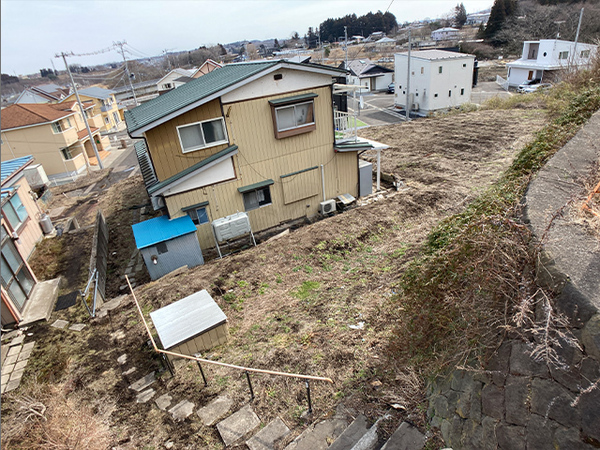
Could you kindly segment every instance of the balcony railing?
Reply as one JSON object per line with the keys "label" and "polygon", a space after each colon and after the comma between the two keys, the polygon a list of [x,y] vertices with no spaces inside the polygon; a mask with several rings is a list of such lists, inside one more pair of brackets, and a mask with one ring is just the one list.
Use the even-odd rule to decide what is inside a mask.
{"label": "balcony railing", "polygon": [[100,108],[101,112],[107,112],[112,110],[113,109],[113,105],[111,104],[109,105],[104,105]]}
{"label": "balcony railing", "polygon": [[334,117],[335,135],[336,141],[349,141],[357,139],[357,120],[356,115],[340,111],[334,111]]}

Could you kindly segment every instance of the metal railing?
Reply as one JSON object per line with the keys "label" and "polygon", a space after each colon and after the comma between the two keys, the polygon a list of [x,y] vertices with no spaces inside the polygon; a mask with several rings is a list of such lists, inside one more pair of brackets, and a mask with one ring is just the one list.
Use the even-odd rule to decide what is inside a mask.
{"label": "metal railing", "polygon": [[496,77],[496,83],[500,86],[506,91],[508,91],[509,87],[509,82],[500,76],[498,74]]}
{"label": "metal railing", "polygon": [[334,124],[335,128],[336,140],[357,140],[357,119],[356,115],[341,111],[336,110],[334,113]]}
{"label": "metal railing", "polygon": [[[310,386],[309,381],[325,381],[333,384],[333,380],[329,378],[307,375],[274,371],[270,370],[253,368],[236,365],[210,360],[204,359],[198,356],[187,355],[158,348],[146,321],[136,296],[130,283],[129,277],[125,275],[126,280],[135,304],[141,319],[145,327],[153,347],[156,352],[163,355],[178,357],[189,360],[196,361],[198,365],[205,384],[208,385],[200,363],[205,363],[238,370],[245,374],[248,383],[252,401],[254,398],[254,393],[250,379],[249,372],[281,376],[301,379],[305,381],[305,386],[307,390],[308,406],[309,406],[308,413],[312,413],[312,405],[310,393]],[[168,358],[164,358],[168,368],[172,375],[174,375],[172,366]]]}

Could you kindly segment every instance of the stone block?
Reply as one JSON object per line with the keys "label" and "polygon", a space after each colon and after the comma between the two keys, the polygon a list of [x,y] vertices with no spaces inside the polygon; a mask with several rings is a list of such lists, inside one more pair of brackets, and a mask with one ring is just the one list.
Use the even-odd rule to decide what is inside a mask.
{"label": "stone block", "polygon": [[14,371],[24,369],[28,362],[28,360],[24,360],[24,361],[17,362],[14,367]]}
{"label": "stone block", "polygon": [[554,434],[553,446],[553,450],[557,448],[560,449],[565,449],[582,450],[587,449],[591,450],[595,447],[593,447],[584,443],[579,429],[559,427]]}
{"label": "stone block", "polygon": [[140,392],[148,387],[156,381],[155,378],[155,373],[154,371],[149,374],[143,377],[135,382],[131,385],[130,384],[129,388],[135,390],[136,392]]}
{"label": "stone block", "polygon": [[19,362],[27,360],[31,355],[31,351],[22,351],[18,356],[17,358],[17,362]]}
{"label": "stone block", "polygon": [[127,354],[123,354],[117,358],[117,362],[121,365],[124,365],[127,361]]}
{"label": "stone block", "polygon": [[475,381],[475,387],[471,394],[471,401],[469,417],[473,420],[478,421],[476,422],[481,422],[482,416],[482,403],[481,399],[482,389],[482,383],[478,381]]}
{"label": "stone block", "polygon": [[60,319],[58,320],[57,320],[50,326],[61,329],[65,328],[68,324],[69,322],[65,320]]}
{"label": "stone block", "polygon": [[596,380],[600,379],[600,362],[592,358],[584,358],[581,364],[580,372],[582,379],[581,388],[585,389],[591,385]]}
{"label": "stone block", "polygon": [[19,355],[18,353],[10,356],[7,356],[4,361],[3,364],[4,365],[10,366],[16,364]]}
{"label": "stone block", "polygon": [[509,370],[509,364],[512,347],[511,342],[504,342],[490,358],[486,366],[487,373],[491,376],[494,383],[499,386],[503,386],[506,375]]}
{"label": "stone block", "polygon": [[600,314],[596,314],[588,321],[583,329],[582,335],[582,339],[585,350],[587,354],[600,361]]}
{"label": "stone block", "polygon": [[24,371],[24,369],[19,369],[21,370],[12,370],[14,371],[10,374],[10,378],[9,381],[18,380],[19,380],[22,378]]}
{"label": "stone block", "polygon": [[581,424],[582,430],[585,435],[594,439],[598,442],[600,442],[600,390],[597,386],[597,388],[583,394],[580,399],[578,410],[581,411]]}
{"label": "stone block", "polygon": [[467,370],[458,370],[454,372],[455,376],[451,379],[451,389],[456,391],[463,392],[471,392],[474,387],[474,372]]}
{"label": "stone block", "polygon": [[472,392],[460,392],[457,401],[455,409],[456,413],[463,419],[466,419],[470,417],[471,409],[471,400]]}
{"label": "stone block", "polygon": [[22,350],[22,346],[18,345],[20,346],[14,346],[10,348],[7,354],[7,358],[13,356],[17,356],[21,351]]}
{"label": "stone block", "polygon": [[433,416],[439,416],[443,418],[450,418],[453,413],[449,407],[447,398],[443,395],[438,395],[429,401],[431,406],[432,404],[434,412]]}
{"label": "stone block", "polygon": [[531,414],[527,425],[526,440],[528,450],[556,450],[553,443],[553,438],[554,432],[557,428],[558,424],[552,420],[548,419],[536,414]]}
{"label": "stone block", "polygon": [[168,411],[173,417],[177,421],[181,421],[185,419],[191,415],[195,406],[193,403],[187,400],[183,400]]}
{"label": "stone block", "polygon": [[510,424],[522,426],[526,426],[529,418],[529,406],[528,402],[529,394],[529,378],[523,377],[519,377],[511,375],[507,379],[505,385],[505,419]]}
{"label": "stone block", "polygon": [[461,441],[463,432],[463,427],[466,421],[458,416],[456,414],[452,419],[450,433],[449,437],[451,437],[449,441],[451,445],[460,448]]}
{"label": "stone block", "polygon": [[226,396],[222,396],[217,398],[204,407],[199,409],[197,413],[200,418],[202,422],[206,426],[211,426],[227,414],[233,404],[233,400]]}
{"label": "stone block", "polygon": [[517,341],[513,341],[510,359],[510,373],[514,375],[535,376],[537,377],[548,378],[549,372],[546,364],[534,361],[530,355],[533,348],[532,345]]}
{"label": "stone block", "polygon": [[[5,362],[2,366],[1,374],[3,379],[8,375],[14,370],[16,364],[8,364]],[[16,362],[16,356],[14,359],[15,359]]]}
{"label": "stone block", "polygon": [[127,376],[133,373],[137,370],[136,367],[131,367],[131,368],[123,372],[123,375]]}
{"label": "stone block", "polygon": [[16,337],[8,344],[10,346],[21,345],[26,337],[23,335],[20,336]]}
{"label": "stone block", "polygon": [[261,430],[249,440],[246,443],[250,450],[270,450],[275,448],[275,443],[289,434],[290,430],[284,422],[278,417]]}
{"label": "stone block", "polygon": [[531,411],[542,416],[552,419],[566,427],[579,427],[581,424],[581,417],[579,409],[571,406],[571,404],[576,397],[557,382],[550,380],[544,380],[535,378],[532,382],[531,387]]}
{"label": "stone block", "polygon": [[249,405],[246,406],[217,424],[218,431],[226,446],[230,446],[248,433],[252,431],[260,425],[260,420]]}
{"label": "stone block", "polygon": [[491,417],[484,417],[482,421],[482,433],[483,449],[488,450],[496,450],[498,444],[496,431],[498,426],[500,422]]}
{"label": "stone block", "polygon": [[368,427],[365,415],[359,414],[351,424],[342,433],[329,448],[329,450],[344,450],[352,447],[366,434]]}
{"label": "stone block", "polygon": [[150,388],[138,394],[136,398],[136,402],[139,403],[145,403],[149,401],[155,394],[156,393],[154,389]]}
{"label": "stone block", "polygon": [[172,396],[167,393],[166,393],[157,398],[155,401],[156,404],[159,409],[165,411],[171,404],[172,400]]}
{"label": "stone block", "polygon": [[496,432],[499,446],[503,449],[518,450],[526,450],[526,431],[525,427],[515,426],[500,423]]}
{"label": "stone block", "polygon": [[447,443],[451,445],[454,445],[450,442],[450,438],[452,425],[451,421],[447,419],[443,419],[441,422],[440,427],[440,431],[442,435],[442,439]]}
{"label": "stone block", "polygon": [[6,386],[4,392],[10,392],[18,388],[20,384],[21,379],[19,378],[15,380],[11,380],[4,386]]}
{"label": "stone block", "polygon": [[482,409],[482,414],[501,420],[504,418],[504,389],[493,384],[489,384],[483,387],[481,395]]}
{"label": "stone block", "polygon": [[34,348],[35,344],[35,341],[31,341],[33,342],[29,342],[23,345],[23,351],[30,351]]}
{"label": "stone block", "polygon": [[80,332],[81,331],[86,327],[86,324],[81,324],[82,323],[78,324],[74,324],[68,328],[69,330],[74,331]]}

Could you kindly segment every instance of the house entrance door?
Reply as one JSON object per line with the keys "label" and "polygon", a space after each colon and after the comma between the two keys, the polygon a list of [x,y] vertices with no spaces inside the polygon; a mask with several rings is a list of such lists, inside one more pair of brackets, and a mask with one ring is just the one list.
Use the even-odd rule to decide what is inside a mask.
{"label": "house entrance door", "polygon": [[527,80],[532,80],[534,75],[534,71],[529,71]]}
{"label": "house entrance door", "polygon": [[34,279],[28,268],[5,229],[1,227],[2,232],[1,241],[2,239],[1,250],[1,281],[2,285],[7,291],[11,299],[19,311],[22,312],[26,301],[30,294],[35,284]]}

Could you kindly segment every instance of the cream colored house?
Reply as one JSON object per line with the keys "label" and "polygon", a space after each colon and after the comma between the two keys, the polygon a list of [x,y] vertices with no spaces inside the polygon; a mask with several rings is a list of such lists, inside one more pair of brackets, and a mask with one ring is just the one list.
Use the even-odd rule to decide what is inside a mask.
{"label": "cream colored house", "polygon": [[[122,121],[119,111],[119,107],[114,94],[114,91],[93,86],[85,89],[77,90],[82,102],[93,102],[94,106],[92,113],[93,116],[100,115],[102,118],[102,126],[99,130],[103,133],[108,132],[114,132],[125,129],[125,125]],[[75,94],[71,94],[60,102],[68,102],[76,100]]]}
{"label": "cream colored house", "polygon": [[344,194],[358,197],[358,152],[372,146],[364,142],[336,140],[332,94],[332,77],[339,76],[342,71],[329,67],[280,61],[226,65],[125,113],[130,136],[144,139],[136,144],[136,149],[149,194],[156,208],[163,208],[171,219],[188,214],[196,225],[201,249],[215,247],[211,222],[239,212],[247,212],[253,232],[265,230],[289,221],[319,214],[321,203]]}
{"label": "cream colored house", "polygon": [[88,135],[83,118],[84,114],[88,122],[101,158],[110,147],[109,138],[100,136],[100,131],[103,125],[103,120],[100,114],[93,115],[95,106],[92,102],[85,102],[83,116],[76,101],[55,104],[15,104],[1,110],[1,159],[4,161],[29,155],[33,155],[37,163],[41,164],[50,179],[56,179],[76,175],[86,168],[86,159],[96,158]]}
{"label": "cream colored house", "polygon": [[3,326],[8,324],[17,323],[21,320],[23,311],[34,290],[37,280],[27,262],[36,245],[42,238],[42,230],[38,221],[39,210],[30,193],[30,188],[23,173],[27,166],[33,163],[33,156],[27,156],[19,158],[3,161],[1,169],[1,182],[2,186],[1,197],[1,258],[2,272],[0,293],[1,297],[1,322]]}

